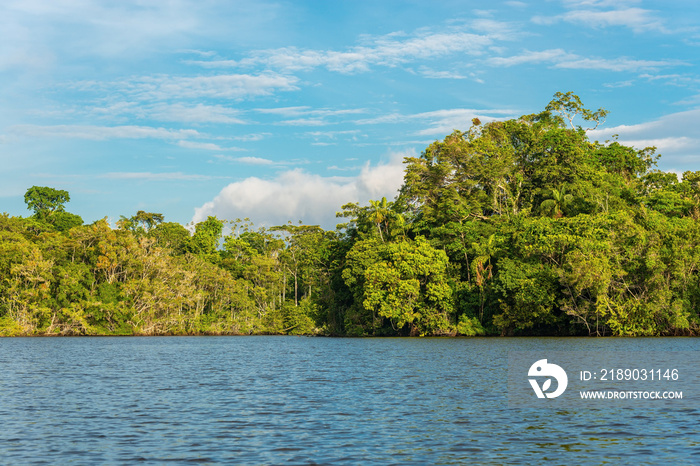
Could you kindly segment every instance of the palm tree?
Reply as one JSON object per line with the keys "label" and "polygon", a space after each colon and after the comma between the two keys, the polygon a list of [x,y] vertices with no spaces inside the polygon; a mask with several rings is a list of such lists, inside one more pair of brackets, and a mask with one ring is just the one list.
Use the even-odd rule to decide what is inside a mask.
{"label": "palm tree", "polygon": [[380,235],[380,239],[384,242],[382,231],[382,223],[387,222],[390,212],[387,203],[386,197],[383,197],[381,201],[377,201],[371,200],[369,202],[372,209],[370,218],[372,222],[376,224]]}
{"label": "palm tree", "polygon": [[563,185],[558,189],[552,188],[552,198],[546,200],[541,203],[540,208],[542,212],[552,216],[555,218],[560,218],[564,215],[563,212],[572,201],[574,197],[570,194],[566,193],[566,189]]}

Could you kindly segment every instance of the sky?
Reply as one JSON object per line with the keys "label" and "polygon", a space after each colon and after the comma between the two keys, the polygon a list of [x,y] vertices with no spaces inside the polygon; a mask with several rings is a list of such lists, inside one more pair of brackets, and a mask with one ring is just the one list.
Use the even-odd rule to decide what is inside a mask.
{"label": "sky", "polygon": [[474,116],[485,122],[541,112],[556,92],[574,91],[589,109],[605,108],[610,112],[604,125],[589,133],[590,139],[604,141],[617,134],[620,142],[639,148],[655,145],[662,156],[658,168],[679,173],[700,170],[700,2],[689,0],[396,1],[142,0],[0,0],[0,212],[29,217],[23,194],[33,185],[68,190],[71,199],[66,208],[89,223],[106,217],[112,224],[141,210],[164,214],[165,220],[186,224],[205,220],[210,214],[228,220],[247,217],[261,227],[300,221],[333,229],[342,204],[394,197],[402,182],[404,157],[418,156],[428,145],[457,129],[467,131]]}

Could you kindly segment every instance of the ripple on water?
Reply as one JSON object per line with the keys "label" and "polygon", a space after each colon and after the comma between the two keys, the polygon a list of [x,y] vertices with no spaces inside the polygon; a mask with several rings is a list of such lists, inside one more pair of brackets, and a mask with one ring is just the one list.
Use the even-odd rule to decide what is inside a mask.
{"label": "ripple on water", "polygon": [[695,339],[347,339],[279,337],[177,337],[169,338],[60,338],[0,339],[0,463],[19,464],[230,463],[241,464],[416,463],[435,464],[490,463],[526,464],[547,461],[557,464],[598,464],[606,461],[637,463],[697,463],[700,445],[695,433],[700,420],[700,408],[695,401],[669,408],[659,403],[633,409],[617,406],[604,409],[543,411],[536,406],[511,406],[505,394],[508,352],[538,349],[599,351],[608,345],[619,351],[651,350],[682,351],[700,349]]}

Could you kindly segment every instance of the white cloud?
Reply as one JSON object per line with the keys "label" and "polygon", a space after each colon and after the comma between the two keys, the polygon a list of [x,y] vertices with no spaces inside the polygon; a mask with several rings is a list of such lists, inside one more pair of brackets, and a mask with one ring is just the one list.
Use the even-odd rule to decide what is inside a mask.
{"label": "white cloud", "polygon": [[255,110],[260,113],[279,115],[286,117],[300,116],[309,114],[311,108],[307,106],[297,106],[295,107],[269,108],[262,108]]}
{"label": "white cloud", "polygon": [[272,165],[276,163],[271,160],[263,158],[251,156],[241,157],[233,157],[219,154],[214,156],[216,159],[229,162],[234,162],[247,164],[252,165]]}
{"label": "white cloud", "polygon": [[432,79],[456,79],[460,80],[463,79],[467,79],[468,77],[456,72],[452,71],[439,71],[430,69],[426,67],[422,67],[419,71],[421,75],[427,78]]}
{"label": "white cloud", "polygon": [[140,172],[113,172],[98,176],[101,178],[112,179],[140,180],[147,181],[206,181],[216,178],[211,176],[192,174],[185,174],[181,172],[168,172],[162,173]]}
{"label": "white cloud", "polygon": [[631,72],[648,69],[654,69],[666,67],[685,65],[686,63],[676,60],[636,60],[623,57],[615,59],[589,58],[583,58],[563,60],[555,64],[555,67],[571,69],[583,69],[588,70],[593,69],[620,72],[627,71]]}
{"label": "white cloud", "polygon": [[366,109],[336,109],[320,108],[316,109],[308,106],[297,106],[295,107],[267,108],[260,108],[255,110],[260,113],[279,115],[285,117],[314,116],[323,117],[366,113]]}
{"label": "white cloud", "polygon": [[668,137],[649,139],[625,139],[624,144],[640,149],[648,147],[656,147],[659,152],[667,154],[671,153],[675,153],[679,151],[689,151],[697,148],[700,140],[682,136],[680,137]]}
{"label": "white cloud", "polygon": [[656,120],[633,125],[620,125],[615,127],[596,129],[588,133],[590,139],[602,141],[610,139],[613,135],[617,135],[620,143],[640,149],[652,146],[657,147],[657,153],[661,154],[660,166],[671,164],[678,170],[697,170],[697,161],[700,156],[700,129],[696,123],[700,117],[700,109],[694,109],[664,116]]}
{"label": "white cloud", "polygon": [[193,123],[215,123],[238,124],[246,124],[245,120],[239,118],[241,112],[237,110],[218,105],[210,105],[198,104],[193,106],[189,106],[182,104],[159,104],[148,110],[150,117],[160,121],[169,121]]}
{"label": "white cloud", "polygon": [[604,87],[612,89],[617,88],[623,88],[632,86],[635,82],[632,80],[625,80],[627,81],[622,81],[611,83],[604,83],[603,85]]}
{"label": "white cloud", "polygon": [[525,51],[519,55],[508,57],[493,57],[487,60],[490,65],[508,67],[517,65],[549,63],[556,68],[616,71],[621,72],[626,71],[630,72],[648,69],[654,69],[673,66],[686,65],[687,63],[677,60],[637,60],[621,57],[613,59],[593,58],[588,58],[569,53],[561,49],[551,49],[542,51]]}
{"label": "white cloud", "polygon": [[198,131],[189,129],[174,130],[170,129],[128,125],[124,126],[117,126],[63,125],[46,126],[34,125],[16,125],[9,128],[9,133],[21,136],[40,137],[56,137],[77,139],[98,140],[121,139],[143,139],[148,138],[169,140],[174,139],[184,139],[192,137],[197,138],[202,136]]}
{"label": "white cloud", "polygon": [[561,0],[566,6],[571,8],[586,7],[619,7],[629,5],[639,4],[643,0]]}
{"label": "white cloud", "polygon": [[313,108],[306,106],[298,106],[294,107],[270,108],[260,108],[255,110],[263,114],[279,116],[287,119],[278,121],[274,124],[289,126],[324,126],[336,123],[332,117],[365,113],[366,109],[341,109]]}
{"label": "white cloud", "polygon": [[222,147],[219,145],[214,143],[198,142],[182,140],[178,142],[178,146],[185,148],[192,149],[202,150],[219,151],[245,151],[245,149],[236,147]]}
{"label": "white cloud", "polygon": [[306,50],[295,47],[288,47],[254,52],[250,57],[239,60],[198,61],[190,63],[210,68],[241,67],[245,68],[263,66],[288,72],[307,70],[323,67],[331,71],[343,73],[365,72],[375,65],[391,67],[415,61],[448,56],[454,54],[481,55],[496,39],[507,40],[512,34],[508,26],[503,23],[487,20],[478,20],[471,25],[474,30],[486,32],[482,34],[476,34],[452,27],[445,32],[432,32],[425,30],[420,30],[411,35],[396,33],[378,37],[365,37],[362,45],[349,48],[345,51],[327,50]]}
{"label": "white cloud", "polygon": [[[120,94],[136,100],[149,102],[168,101],[175,99],[223,99],[240,100],[263,96],[268,96],[281,91],[294,91],[299,89],[296,85],[299,79],[292,76],[269,73],[260,74],[229,74],[206,76],[178,76],[164,75],[144,76],[112,82],[78,81],[71,84],[68,89],[84,92],[98,92],[102,94]],[[200,104],[192,107],[180,104],[170,106],[166,105],[154,105],[150,108],[156,112],[160,111],[164,116],[173,118],[174,111],[181,110],[189,121],[244,123],[237,120],[235,111],[221,105],[211,106]],[[213,112],[213,121],[206,116],[209,111]]]}
{"label": "white cloud", "polygon": [[343,130],[339,131],[313,131],[307,132],[304,134],[314,139],[317,143],[321,144],[320,140],[330,140],[335,141],[339,139],[354,141],[357,141],[359,136],[361,135],[359,130]]}
{"label": "white cloud", "polygon": [[34,64],[31,59],[63,64],[62,58],[107,58],[111,61],[124,60],[136,61],[156,50],[176,49],[185,50],[194,48],[205,29],[207,37],[215,40],[225,38],[234,43],[250,38],[274,35],[273,23],[287,6],[277,2],[258,0],[254,2],[213,2],[194,0],[170,0],[166,2],[148,2],[140,0],[122,0],[114,2],[79,0],[10,0],[0,2],[0,69],[15,62],[18,67],[29,68]]}
{"label": "white cloud", "polygon": [[234,136],[230,139],[238,140],[236,141],[251,142],[255,142],[260,141],[272,135],[271,133],[253,133],[255,134],[251,134],[239,136]]}
{"label": "white cloud", "polygon": [[167,100],[177,98],[208,98],[241,99],[251,97],[271,95],[278,91],[289,91],[298,90],[295,84],[299,81],[296,77],[271,74],[252,75],[248,74],[230,74],[226,75],[186,77],[172,76],[145,77],[126,84],[123,90],[145,100]]}
{"label": "white cloud", "polygon": [[297,119],[280,121],[278,124],[282,125],[291,126],[325,126],[331,124],[331,123],[321,118],[300,118],[302,119]]}
{"label": "white cloud", "polygon": [[440,110],[409,115],[395,114],[386,115],[370,119],[358,120],[356,124],[369,124],[373,125],[380,124],[393,124],[411,121],[420,121],[424,128],[414,133],[418,136],[444,136],[451,133],[455,130],[466,130],[472,126],[472,120],[477,117],[483,122],[498,120],[505,116],[513,117],[517,112],[510,109],[494,109],[488,110],[466,109],[444,109]]}
{"label": "white cloud", "polygon": [[655,139],[667,136],[672,136],[677,137],[691,135],[695,135],[700,136],[700,127],[697,126],[697,122],[700,118],[700,108],[699,108],[666,115],[656,120],[634,125],[622,125],[614,127],[600,129],[589,132],[589,135],[601,136],[615,134],[626,137],[633,136],[637,139],[639,135],[644,135],[644,139]]}
{"label": "white cloud", "polygon": [[567,14],[564,19],[569,22],[577,22],[594,27],[619,26],[624,26],[632,29],[636,32],[655,31],[664,32],[668,32],[663,23],[654,12],[647,10],[636,8],[627,8],[629,9],[598,12],[600,11],[574,11]]}
{"label": "white cloud", "polygon": [[493,57],[487,60],[488,63],[497,66],[506,66],[506,67],[530,63],[538,63],[558,61],[564,59],[576,56],[568,53],[561,49],[548,49],[550,50],[538,51],[532,51],[526,50],[522,53],[520,55],[508,57]]}
{"label": "white cloud", "polygon": [[403,157],[416,155],[412,152],[392,154],[390,162],[373,166],[366,164],[356,177],[326,177],[296,169],[283,172],[273,179],[264,179],[253,177],[228,185],[211,201],[196,209],[192,221],[196,223],[204,220],[211,214],[223,219],[231,219],[249,217],[257,224],[269,226],[283,224],[290,220],[294,221],[301,220],[308,224],[318,224],[327,229],[333,229],[338,222],[335,217],[335,213],[340,210],[341,206],[349,202],[366,203],[369,199],[394,198],[403,181]]}
{"label": "white cloud", "polygon": [[417,132],[417,136],[444,136],[449,134],[456,130],[466,130],[472,126],[472,120],[477,117],[486,121],[493,119],[480,114],[477,111],[468,109],[457,109],[449,111],[430,112],[421,114],[426,120],[424,121],[430,121],[429,126]]}
{"label": "white cloud", "polygon": [[548,25],[564,21],[569,23],[580,24],[592,28],[617,27],[627,27],[637,33],[654,31],[667,34],[671,32],[664,23],[658,11],[649,10],[632,6],[641,3],[636,0],[564,0],[564,6],[570,10],[564,14],[552,16],[536,16],[531,19],[536,24]]}

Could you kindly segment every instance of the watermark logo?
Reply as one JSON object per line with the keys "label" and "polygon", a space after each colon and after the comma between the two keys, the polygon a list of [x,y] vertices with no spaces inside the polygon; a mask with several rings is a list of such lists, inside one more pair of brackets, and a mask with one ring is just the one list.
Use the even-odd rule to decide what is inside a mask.
{"label": "watermark logo", "polygon": [[[568,378],[566,372],[558,365],[548,363],[546,358],[535,362],[530,368],[528,372],[528,377],[547,377],[541,386],[537,379],[530,378],[529,381],[538,398],[555,398],[564,393],[568,384]],[[552,384],[552,377],[557,381],[556,391],[548,392]]]}

